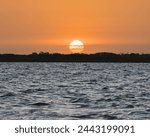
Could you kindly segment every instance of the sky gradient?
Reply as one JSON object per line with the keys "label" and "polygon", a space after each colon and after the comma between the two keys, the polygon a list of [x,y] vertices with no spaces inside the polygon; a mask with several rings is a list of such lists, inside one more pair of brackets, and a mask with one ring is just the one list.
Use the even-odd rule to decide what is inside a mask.
{"label": "sky gradient", "polygon": [[70,53],[69,46],[70,42],[75,39],[79,39],[85,43],[84,53],[106,52],[125,53],[129,52],[150,53],[150,7],[149,9],[150,1],[148,0],[0,0],[0,53],[9,53],[26,54],[34,52],[46,51],[54,53]]}

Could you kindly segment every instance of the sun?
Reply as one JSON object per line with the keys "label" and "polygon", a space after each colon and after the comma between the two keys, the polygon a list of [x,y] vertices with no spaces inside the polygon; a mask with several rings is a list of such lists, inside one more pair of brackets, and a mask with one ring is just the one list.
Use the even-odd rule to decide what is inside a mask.
{"label": "sun", "polygon": [[82,42],[79,40],[74,40],[69,44],[69,48],[72,53],[82,53],[83,49],[84,51],[84,46],[83,42]]}

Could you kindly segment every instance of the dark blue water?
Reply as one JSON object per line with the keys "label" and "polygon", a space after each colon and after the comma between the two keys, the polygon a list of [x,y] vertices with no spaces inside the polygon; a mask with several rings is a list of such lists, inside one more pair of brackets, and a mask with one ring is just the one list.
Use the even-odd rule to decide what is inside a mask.
{"label": "dark blue water", "polygon": [[132,120],[139,119],[150,119],[150,64],[139,64],[134,63],[130,64],[112,63],[0,63],[0,119],[24,119],[28,120],[37,119],[43,120],[44,119],[113,119],[128,119]]}

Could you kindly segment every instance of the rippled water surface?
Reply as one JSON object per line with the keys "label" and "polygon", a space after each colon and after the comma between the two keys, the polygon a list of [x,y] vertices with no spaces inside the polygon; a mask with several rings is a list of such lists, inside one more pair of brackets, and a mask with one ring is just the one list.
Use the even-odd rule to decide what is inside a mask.
{"label": "rippled water surface", "polygon": [[38,119],[42,120],[45,119],[131,119],[150,119],[150,64],[137,64],[106,63],[0,63],[0,119],[29,119],[27,120]]}

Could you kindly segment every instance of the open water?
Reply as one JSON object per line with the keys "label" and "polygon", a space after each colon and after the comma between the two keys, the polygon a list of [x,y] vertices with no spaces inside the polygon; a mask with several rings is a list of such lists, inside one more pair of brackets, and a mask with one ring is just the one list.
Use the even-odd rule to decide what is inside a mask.
{"label": "open water", "polygon": [[150,64],[142,63],[0,63],[0,119],[13,120],[19,119],[19,120],[23,119],[28,120],[36,119],[41,120],[64,119],[116,119],[128,119],[132,120],[141,119],[150,119]]}

